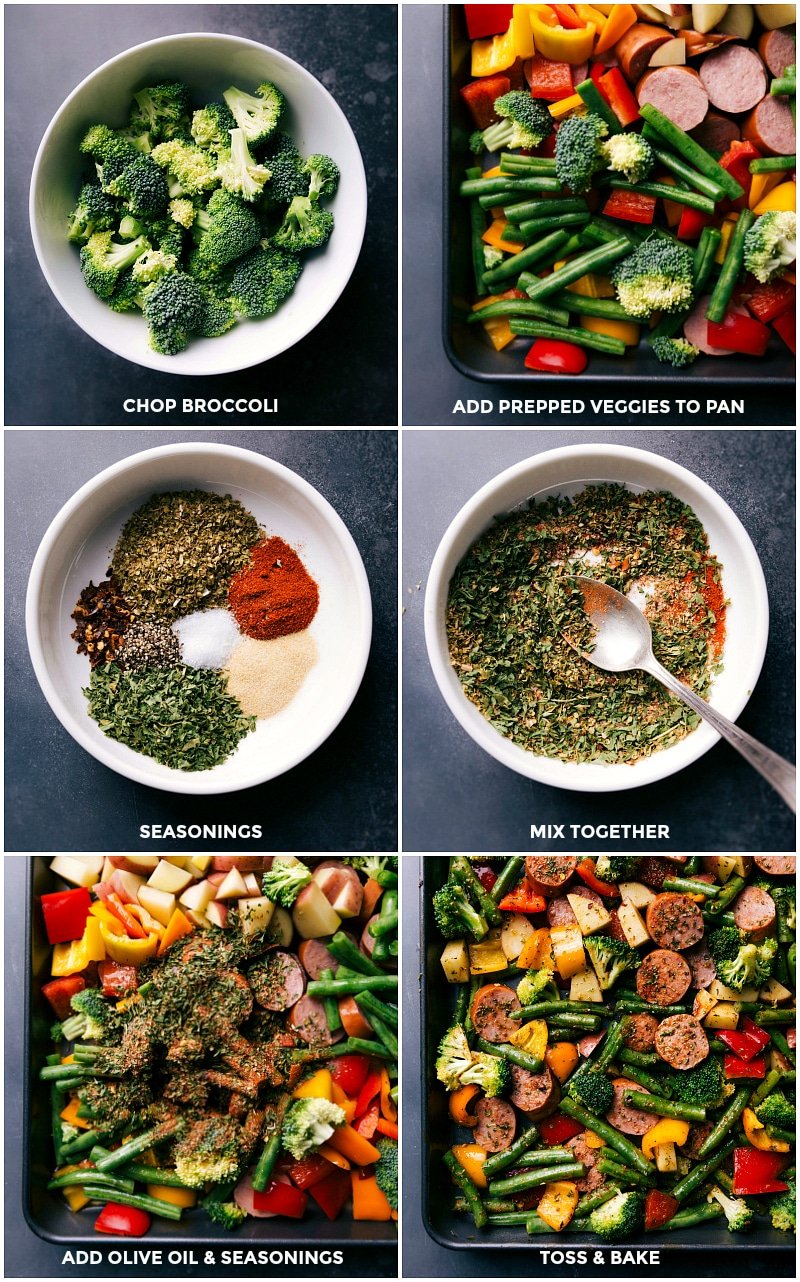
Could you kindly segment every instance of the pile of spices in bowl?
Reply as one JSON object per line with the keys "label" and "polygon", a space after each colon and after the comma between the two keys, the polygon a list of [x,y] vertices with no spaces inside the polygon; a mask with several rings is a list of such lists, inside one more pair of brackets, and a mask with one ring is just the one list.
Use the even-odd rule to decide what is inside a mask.
{"label": "pile of spices in bowl", "polygon": [[709,551],[706,533],[692,510],[670,493],[652,491],[636,494],[617,484],[590,485],[572,499],[555,495],[499,518],[473,545],[455,571],[449,589],[446,626],[451,662],[467,696],[498,731],[529,752],[569,762],[632,762],[675,744],[697,726],[699,718],[644,672],[609,674],[593,667],[575,651],[592,647],[592,632],[575,575],[593,577],[625,593],[643,610],[652,628],[655,657],[705,698],[715,673],[720,670],[725,630],[725,603],[719,562]]}
{"label": "pile of spices in bowl", "polygon": [[317,643],[308,631],[319,605],[319,590],[296,551],[278,536],[267,536],[251,512],[232,496],[201,490],[155,493],[125,522],[113,553],[107,581],[84,588],[73,615],[78,652],[88,655],[92,674],[85,690],[89,713],[106,735],[172,768],[193,771],[213,768],[229,756],[260,719],[274,716],[291,703],[317,659]]}

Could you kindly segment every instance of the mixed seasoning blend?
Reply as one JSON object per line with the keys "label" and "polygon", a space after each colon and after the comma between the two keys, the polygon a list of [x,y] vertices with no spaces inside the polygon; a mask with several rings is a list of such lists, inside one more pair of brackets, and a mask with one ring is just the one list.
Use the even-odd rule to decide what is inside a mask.
{"label": "mixed seasoning blend", "polygon": [[88,656],[92,673],[86,694],[89,713],[107,735],[172,768],[194,770],[210,769],[226,759],[260,719],[276,715],[295,697],[317,657],[316,643],[308,631],[319,604],[319,589],[295,550],[276,536],[267,537],[252,513],[230,495],[193,490],[154,494],[128,519],[117,541],[106,581],[85,587],[72,615],[78,651]]}
{"label": "mixed seasoning blend", "polygon": [[643,610],[652,628],[655,657],[700,695],[706,697],[714,674],[720,670],[725,628],[725,605],[720,564],[709,551],[707,536],[692,510],[670,493],[650,491],[635,494],[616,483],[589,486],[572,499],[554,496],[502,517],[476,541],[457,568],[450,585],[446,624],[451,662],[468,697],[497,730],[527,751],[569,762],[632,762],[676,743],[698,725],[699,718],[644,672],[613,674],[597,670],[576,652],[592,649],[592,631],[575,575],[593,577],[623,592]]}

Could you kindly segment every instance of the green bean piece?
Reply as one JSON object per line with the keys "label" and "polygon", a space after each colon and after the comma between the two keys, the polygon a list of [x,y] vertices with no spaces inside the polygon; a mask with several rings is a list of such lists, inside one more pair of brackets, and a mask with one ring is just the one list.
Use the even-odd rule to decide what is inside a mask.
{"label": "green bean piece", "polygon": [[705,909],[712,917],[716,917],[725,911],[732,902],[736,899],[746,883],[745,878],[735,875],[729,879],[718,895]]}
{"label": "green bean piece", "polygon": [[632,1090],[625,1090],[624,1095],[624,1102],[635,1108],[657,1114],[659,1116],[699,1123],[706,1120],[706,1110],[704,1106],[694,1105],[670,1100],[654,1094],[646,1094]]}
{"label": "green bean piece", "polygon": [[770,86],[770,94],[774,96],[789,96],[794,97],[796,94],[796,78],[793,76],[788,76],[784,76],[773,79]]}
{"label": "green bean piece", "polygon": [[483,236],[487,227],[486,216],[479,199],[473,198],[469,201],[470,217],[470,240],[472,264],[476,295],[481,298],[486,292],[483,278],[486,267]]}
{"label": "green bean piece", "polygon": [[504,209],[504,215],[510,223],[520,225],[531,220],[540,220],[546,218],[560,217],[564,214],[573,213],[581,213],[588,216],[588,207],[585,200],[580,197],[562,197],[558,199],[519,202]]}
{"label": "green bean piece", "polygon": [[538,1073],[542,1067],[542,1061],[510,1044],[502,1044],[491,1043],[481,1038],[477,1038],[478,1050],[506,1060],[533,1073]]}
{"label": "green bean piece", "polygon": [[[771,1008],[764,1010],[760,1010],[755,1013],[755,1021],[759,1026],[776,1025],[796,1025],[796,1008]],[[742,1003],[742,1009],[748,1004]]]}
{"label": "green bean piece", "polygon": [[721,887],[708,884],[701,881],[694,881],[687,877],[665,877],[663,885],[664,890],[690,895],[703,895],[711,898],[715,897],[720,893]]}
{"label": "green bean piece", "polygon": [[598,1171],[607,1176],[619,1184],[647,1188],[655,1186],[655,1178],[651,1176],[646,1176],[634,1169],[620,1164],[609,1158],[600,1158],[597,1164]]}
{"label": "green bean piece", "polygon": [[705,1181],[733,1152],[737,1145],[737,1140],[730,1140],[727,1144],[697,1165],[669,1191],[677,1200],[682,1201],[702,1185]]}
{"label": "green bean piece", "polygon": [[61,1152],[62,1162],[94,1149],[100,1143],[106,1144],[112,1142],[119,1128],[117,1130],[109,1131],[89,1130],[84,1132],[79,1136],[62,1145]]}
{"label": "green bean piece", "polygon": [[597,1117],[569,1096],[561,1099],[560,1111],[572,1117],[594,1132],[624,1158],[627,1163],[643,1174],[650,1175],[653,1171],[653,1166],[631,1142],[606,1121]]}
{"label": "green bean piece", "polygon": [[551,158],[519,155],[514,153],[502,153],[500,157],[500,168],[502,173],[537,174],[555,174],[556,170],[555,160]]}
{"label": "green bean piece", "polygon": [[178,1222],[182,1217],[183,1209],[161,1200],[146,1196],[114,1191],[113,1196],[109,1197],[109,1190],[100,1187],[87,1184],[83,1186],[84,1194],[91,1200],[105,1203],[110,1201],[138,1209],[159,1217]]}
{"label": "green bean piece", "polygon": [[397,1030],[399,1023],[397,1008],[382,1001],[372,993],[362,992],[356,996],[357,1003],[369,1014],[373,1015],[385,1022],[390,1027]]}
{"label": "green bean piece", "polygon": [[534,1168],[506,1178],[489,1182],[489,1193],[492,1197],[509,1195],[556,1181],[582,1178],[587,1171],[581,1162],[572,1161],[541,1168]]}
{"label": "green bean piece", "polygon": [[708,197],[716,204],[725,198],[725,193],[722,187],[715,180],[700,173],[677,156],[656,145],[653,150],[656,157],[663,166],[682,179],[687,184]]}
{"label": "green bean piece", "polygon": [[623,1019],[611,1025],[601,1046],[600,1051],[592,1066],[599,1070],[604,1070],[615,1058],[623,1043],[627,1024],[627,1020]]}
{"label": "green bean piece", "polygon": [[586,1217],[595,1209],[616,1196],[622,1190],[617,1186],[612,1184],[600,1188],[593,1193],[586,1195],[580,1199],[576,1207],[572,1222],[580,1221]]}
{"label": "green bean piece", "polygon": [[508,1148],[490,1155],[484,1163],[483,1168],[486,1177],[490,1178],[509,1166],[514,1164],[525,1154],[529,1151],[539,1138],[539,1132],[535,1125],[522,1132]]}
{"label": "green bean piece", "polygon": [[624,308],[616,299],[606,298],[593,298],[564,291],[556,295],[553,301],[558,307],[562,307],[569,313],[639,323],[636,318],[627,313]]}
{"label": "green bean piece", "polygon": [[[398,1041],[393,1031],[385,1021],[372,1012],[368,1012],[368,1020],[373,1030],[393,1059],[397,1059],[399,1052]],[[370,994],[356,994],[356,1002],[362,1004],[362,999]]]}
{"label": "green bean piece", "polygon": [[[566,1030],[575,1029],[586,1032],[598,1031],[601,1024],[601,1018],[599,1014],[577,1013],[566,1012],[549,1017],[548,1022],[551,1028],[555,1030],[562,1029]],[[570,331],[565,331],[564,338],[569,342]]]}
{"label": "green bean piece", "polygon": [[[483,1201],[484,1208],[490,1216],[494,1215],[514,1213],[517,1210],[516,1203],[510,1200],[484,1198]],[[461,1212],[469,1211],[469,1205],[465,1197],[461,1196],[457,1196],[454,1200],[454,1210]]]}
{"label": "green bean piece", "polygon": [[641,114],[649,125],[655,130],[668,145],[692,165],[701,173],[717,182],[727,196],[735,200],[744,194],[742,187],[710,154],[660,111],[650,103],[642,103]]}
{"label": "green bean piece", "polygon": [[[528,1212],[528,1218],[526,1222],[526,1231],[530,1236],[547,1234],[556,1236],[554,1229],[538,1216],[538,1212]],[[562,1229],[560,1233],[565,1233],[586,1232],[585,1225],[575,1223],[574,1216],[573,1220]]]}
{"label": "green bean piece", "polygon": [[[588,273],[601,271],[630,252],[630,242],[627,237],[620,236],[614,241],[601,245],[582,254],[546,278],[538,280],[525,291],[534,302],[558,292]],[[624,345],[620,345],[624,353]]]}
{"label": "green bean piece", "polygon": [[388,961],[391,955],[390,946],[393,934],[396,938],[397,928],[397,913],[399,906],[399,896],[397,890],[386,890],[383,896],[379,918],[376,926],[381,927],[388,921],[394,921],[393,929],[377,934],[372,952],[372,958],[375,963],[384,963]]}
{"label": "green bean piece", "polygon": [[495,1225],[499,1227],[507,1227],[526,1224],[530,1214],[530,1211],[516,1211],[512,1212],[489,1215],[488,1220],[490,1226]]}
{"label": "green bean piece", "polygon": [[367,976],[362,979],[342,981],[338,980],[328,981],[319,980],[310,982],[307,988],[308,996],[317,998],[354,996],[360,991],[396,991],[398,986],[397,976],[384,974],[383,975]]}
{"label": "green bean piece", "polygon": [[712,1203],[704,1203],[679,1211],[666,1222],[658,1227],[663,1230],[678,1231],[715,1219],[724,1214],[723,1209],[716,1201]]}
{"label": "green bean piece", "polygon": [[570,327],[568,332],[543,322],[522,318],[512,318],[510,322],[512,333],[526,337],[537,337],[566,340],[576,345],[604,352],[610,355],[621,356],[625,355],[625,345],[623,340],[586,330],[580,326]]}
{"label": "green bean piece", "polygon": [[500,282],[507,280],[532,267],[549,265],[559,257],[569,238],[566,232],[555,230],[534,244],[514,255],[485,275],[485,282],[487,286],[493,287]]}
{"label": "green bean piece", "polygon": [[669,1091],[666,1078],[658,1079],[637,1066],[623,1062],[619,1075],[622,1075],[641,1086],[647,1091],[657,1096],[669,1098]]}
{"label": "green bean piece", "polygon": [[357,1038],[349,1038],[333,1046],[311,1047],[296,1049],[291,1052],[291,1057],[295,1063],[314,1063],[351,1054],[362,1054],[384,1059],[394,1059],[380,1042]]}
{"label": "green bean piece", "polygon": [[134,1180],[115,1177],[90,1168],[81,1168],[55,1178],[48,1183],[47,1188],[51,1190],[55,1190],[88,1184],[108,1191],[113,1190],[134,1194],[135,1188]]}
{"label": "green bean piece", "polygon": [[559,228],[571,226],[577,227],[585,225],[589,214],[576,212],[559,214],[555,220],[553,216],[532,219],[523,223],[515,225],[510,224],[501,235],[501,239],[507,238],[512,240],[521,238],[526,241],[532,240],[551,229],[554,221],[557,221]]}
{"label": "green bean piece", "polygon": [[761,157],[750,162],[749,169],[751,174],[767,173],[794,170],[796,166],[796,154],[783,156]]}
{"label": "green bean piece", "polygon": [[382,916],[369,927],[369,934],[374,938],[378,938],[384,935],[397,931],[399,922],[399,915],[397,911],[394,911]]}
{"label": "green bean piece", "polygon": [[716,1147],[722,1142],[735,1125],[748,1103],[751,1091],[750,1086],[744,1086],[737,1090],[723,1115],[703,1142],[699,1150],[699,1157],[704,1157],[713,1152]]}
{"label": "green bean piece", "polygon": [[[724,320],[726,312],[744,265],[744,243],[746,234],[754,222],[754,214],[748,209],[743,209],[739,215],[719,277],[712,293],[706,314],[709,322],[720,323]],[[724,892],[717,897],[716,904],[721,902]]]}
{"label": "green bean piece", "polygon": [[689,1012],[689,1007],[677,1004],[668,1006],[653,1005],[639,998],[619,998],[615,1004],[614,1009],[614,1014],[623,1013],[652,1013],[660,1017],[677,1014],[684,1014]]}
{"label": "green bean piece", "polygon": [[482,307],[472,312],[467,318],[469,324],[480,323],[493,317],[507,317],[516,315],[537,317],[555,324],[560,324],[566,327],[569,323],[569,315],[566,309],[561,309],[550,307],[546,304],[534,303],[526,299],[505,299]]}
{"label": "green bean piece", "polygon": [[644,1068],[658,1066],[664,1067],[664,1061],[654,1052],[638,1052],[624,1047],[618,1052],[617,1059],[624,1064]]}
{"label": "green bean piece", "polygon": [[547,1000],[524,1006],[515,1012],[511,1012],[511,1018],[522,1021],[552,1015],[566,1013],[585,1013],[596,1014],[598,1010],[598,1003],[594,1003],[561,999]]}
{"label": "green bean piece", "polygon": [[326,944],[328,951],[343,965],[363,974],[377,976],[383,975],[381,968],[359,950],[353,942],[343,931],[338,931]]}
{"label": "green bean piece", "polygon": [[555,1147],[542,1150],[525,1152],[515,1160],[517,1164],[523,1167],[534,1167],[545,1166],[551,1163],[570,1162],[574,1160],[572,1152],[568,1149]]}
{"label": "green bean piece", "polygon": [[787,1040],[783,1034],[776,1028],[770,1028],[769,1032],[772,1043],[776,1048],[790,1063],[796,1069],[796,1054],[789,1045]]}
{"label": "green bean piece", "polygon": [[776,1088],[782,1077],[780,1071],[776,1069],[771,1069],[766,1075],[753,1092],[750,1098],[749,1107],[754,1110]]}
{"label": "green bean piece", "polygon": [[481,1201],[477,1188],[451,1151],[447,1151],[443,1156],[443,1160],[454,1182],[460,1189],[467,1203],[475,1225],[478,1230],[486,1226],[488,1216],[487,1212]]}
{"label": "green bean piece", "polygon": [[[702,230],[695,252],[693,264],[694,286],[694,298],[700,297],[704,291],[715,265],[716,255],[721,239],[721,233],[718,229],[708,226]],[[656,337],[672,337],[681,327],[691,311],[691,307],[672,313],[665,313],[654,329],[650,331],[649,340],[651,344]]]}
{"label": "green bean piece", "polygon": [[252,1178],[253,1188],[258,1192],[265,1191],[270,1182],[278,1158],[282,1149],[281,1132],[284,1119],[291,1102],[290,1094],[283,1094],[278,1103],[270,1128],[270,1132],[266,1139]]}
{"label": "green bean piece", "polygon": [[715,205],[713,200],[701,193],[688,190],[682,190],[675,186],[654,182],[641,182],[634,185],[623,180],[611,179],[610,188],[672,201],[677,204],[691,208],[709,215],[715,214]]}
{"label": "green bean piece", "polygon": [[506,193],[561,193],[561,184],[556,177],[545,174],[536,174],[531,176],[517,177],[501,175],[488,179],[468,180],[462,182],[459,188],[459,195],[472,198],[484,198]]}
{"label": "green bean piece", "polygon": [[[337,1001],[332,998],[326,998],[323,1002],[327,1027],[331,1033],[336,1033],[342,1028],[342,1024]],[[329,969],[325,969],[320,972],[320,978],[324,980],[331,980],[334,978],[333,971]]]}

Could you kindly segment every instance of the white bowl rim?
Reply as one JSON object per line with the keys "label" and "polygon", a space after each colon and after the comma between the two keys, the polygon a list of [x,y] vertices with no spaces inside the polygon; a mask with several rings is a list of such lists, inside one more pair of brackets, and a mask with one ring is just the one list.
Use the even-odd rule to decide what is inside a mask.
{"label": "white bowl rim", "polygon": [[[349,530],[328,500],[305,479],[281,463],[242,447],[198,441],[158,446],[126,457],[109,466],[85,483],[61,508],[51,522],[38,547],[29,576],[25,610],[26,632],[31,662],[41,689],[52,711],[71,736],[91,755],[117,773],[149,787],[170,793],[192,795],[216,795],[256,787],[287,772],[312,755],[333,732],[347,713],[361,685],[370,652],[372,632],[372,607],[369,583],[361,555]],[[175,782],[152,778],[146,766],[119,761],[103,741],[96,742],[86,734],[80,721],[69,712],[49,674],[37,624],[37,614],[43,576],[50,550],[75,511],[110,480],[155,459],[193,454],[199,450],[206,455],[239,459],[283,480],[307,499],[325,518],[340,541],[353,576],[363,623],[359,635],[353,637],[355,664],[350,682],[343,690],[339,709],[310,736],[307,742],[276,770],[259,773],[257,777],[211,785],[213,770],[194,773],[174,770]]]}
{"label": "white bowl rim", "polygon": [[[119,52],[90,71],[62,102],[53,115],[37,148],[31,175],[28,206],[31,238],[40,268],[52,293],[62,308],[81,331],[117,356],[139,366],[177,374],[183,377],[211,377],[222,374],[239,372],[267,362],[303,340],[322,322],[336,304],[349,283],[358,260],[366,231],[368,196],[365,170],[358,141],[346,115],[326,86],[301,64],[284,53],[259,41],[220,32],[180,32],[139,43]],[[63,113],[70,104],[98,74],[133,54],[150,47],[167,45],[190,39],[223,41],[265,51],[277,60],[293,67],[317,86],[350,135],[361,163],[355,177],[360,190],[360,201],[363,211],[358,234],[349,241],[351,252],[343,262],[340,288],[327,307],[305,334],[276,347],[268,357],[259,356],[234,365],[227,362],[217,365],[210,355],[202,369],[169,369],[156,359],[157,354],[144,345],[140,359],[111,346],[103,337],[88,333],[76,312],[57,285],[48,269],[44,247],[39,234],[35,209],[35,199],[39,181],[41,162],[50,139]],[[212,345],[214,340],[202,340]]]}
{"label": "white bowl rim", "polygon": [[[563,790],[595,793],[624,791],[657,782],[691,765],[719,741],[720,735],[704,722],[678,744],[683,750],[682,761],[667,760],[669,751],[655,754],[631,765],[612,764],[603,768],[605,778],[585,779],[585,765],[597,766],[601,763],[567,763],[522,750],[493,727],[480,713],[477,720],[468,715],[477,708],[468,700],[456,678],[445,647],[440,644],[435,603],[443,587],[445,568],[453,545],[485,500],[502,487],[545,463],[603,460],[606,467],[610,459],[620,458],[658,468],[695,489],[724,517],[728,529],[735,534],[757,591],[748,618],[751,642],[751,662],[730,719],[735,721],[746,705],[759,678],[766,651],[769,623],[769,604],[763,569],[749,534],[725,500],[707,483],[690,470],[664,456],[631,446],[598,443],[562,446],[526,457],[490,479],[459,509],[441,539],[429,570],[424,603],[424,632],[429,661],[441,696],[462,728],[485,751],[506,766],[523,776]],[[635,777],[639,765],[647,765],[646,777]],[[541,492],[555,493],[557,485],[546,485]],[[530,497],[540,492],[532,483]],[[470,545],[479,536],[476,532],[470,539]],[[593,480],[587,473],[586,484]]]}

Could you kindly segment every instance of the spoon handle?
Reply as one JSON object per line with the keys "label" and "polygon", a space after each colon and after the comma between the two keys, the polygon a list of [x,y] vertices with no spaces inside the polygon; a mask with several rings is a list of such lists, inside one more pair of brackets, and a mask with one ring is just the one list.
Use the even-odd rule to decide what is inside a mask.
{"label": "spoon handle", "polygon": [[796,811],[796,767],[743,731],[676,678],[652,657],[649,662],[640,665],[654,676],[679,699],[702,717],[762,775],[779,794],[790,809]]}

